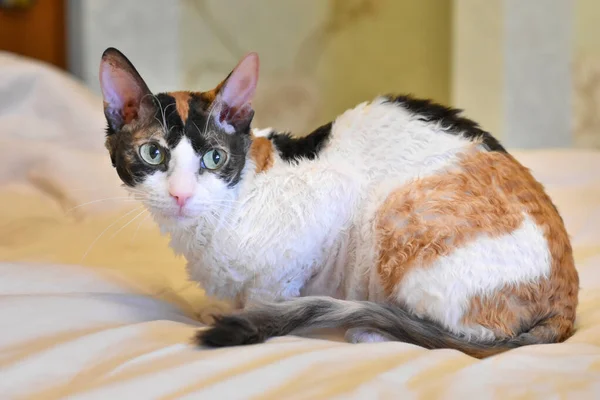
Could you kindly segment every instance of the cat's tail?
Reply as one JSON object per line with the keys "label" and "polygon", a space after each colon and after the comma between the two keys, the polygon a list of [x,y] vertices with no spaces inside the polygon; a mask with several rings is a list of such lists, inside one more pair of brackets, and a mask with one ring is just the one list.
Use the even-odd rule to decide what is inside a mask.
{"label": "cat's tail", "polygon": [[394,340],[415,344],[429,349],[448,348],[455,349],[477,358],[483,358],[515,348],[526,345],[556,342],[556,336],[552,334],[553,326],[545,326],[551,319],[543,318],[529,331],[507,339],[488,341],[472,341],[450,332],[434,322],[419,318],[401,308],[371,302],[338,300],[328,297],[303,297],[282,302],[263,304],[240,313],[217,318],[214,326],[207,330],[200,331],[197,338],[200,344],[217,347],[259,343],[271,337],[303,332],[314,329],[326,328],[363,329],[376,331]]}

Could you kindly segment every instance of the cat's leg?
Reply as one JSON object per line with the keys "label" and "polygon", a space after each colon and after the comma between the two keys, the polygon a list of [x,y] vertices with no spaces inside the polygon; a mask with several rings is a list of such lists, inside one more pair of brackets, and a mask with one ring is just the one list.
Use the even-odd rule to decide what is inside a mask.
{"label": "cat's leg", "polygon": [[395,339],[381,331],[374,328],[362,327],[357,328],[353,328],[346,331],[345,338],[347,342],[356,344],[359,343],[373,343],[382,342],[395,341]]}

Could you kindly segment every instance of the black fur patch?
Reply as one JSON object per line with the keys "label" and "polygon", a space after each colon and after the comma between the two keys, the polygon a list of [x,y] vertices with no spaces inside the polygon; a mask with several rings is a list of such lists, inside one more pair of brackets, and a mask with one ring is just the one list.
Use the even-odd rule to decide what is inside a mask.
{"label": "black fur patch", "polygon": [[462,110],[448,107],[432,102],[431,100],[417,99],[407,95],[399,96],[385,96],[389,101],[400,105],[413,113],[418,115],[428,122],[440,123],[445,128],[449,134],[460,135],[471,140],[482,140],[483,144],[489,151],[506,152],[505,148],[489,133],[485,131],[475,122],[461,115]]}
{"label": "black fur patch", "polygon": [[297,162],[303,159],[307,159],[311,160],[316,158],[325,145],[331,134],[332,123],[330,122],[318,128],[310,134],[304,137],[295,138],[286,133],[270,133],[269,138],[274,144],[282,159],[289,162]]}

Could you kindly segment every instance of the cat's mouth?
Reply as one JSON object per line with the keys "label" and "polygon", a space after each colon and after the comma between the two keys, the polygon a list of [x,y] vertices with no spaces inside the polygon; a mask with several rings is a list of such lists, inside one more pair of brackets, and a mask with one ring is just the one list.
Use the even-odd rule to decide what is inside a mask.
{"label": "cat's mouth", "polygon": [[198,214],[197,212],[184,207],[170,207],[166,208],[147,205],[146,206],[151,213],[164,220],[181,221],[186,221],[197,218]]}
{"label": "cat's mouth", "polygon": [[171,218],[177,220],[183,220],[193,218],[197,216],[196,213],[193,213],[185,210],[179,209],[175,209],[177,210],[167,211],[163,212],[163,215],[167,218]]}
{"label": "cat's mouth", "polygon": [[210,221],[218,217],[219,212],[208,204],[198,204],[197,202],[193,204],[187,204],[182,207],[176,205],[160,203],[147,202],[143,202],[148,211],[155,216],[158,223],[177,224],[183,224],[185,225],[207,219]]}

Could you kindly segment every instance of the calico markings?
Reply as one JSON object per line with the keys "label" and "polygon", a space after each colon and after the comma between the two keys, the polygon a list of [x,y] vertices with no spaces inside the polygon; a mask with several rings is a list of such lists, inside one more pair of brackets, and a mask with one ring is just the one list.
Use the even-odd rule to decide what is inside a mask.
{"label": "calico markings", "polygon": [[[311,328],[344,327],[352,341],[392,338],[430,348],[454,348],[479,358],[523,345],[561,342],[573,333],[578,290],[578,278],[563,221],[541,185],[489,133],[454,109],[408,96],[389,96],[359,105],[303,137],[272,131],[249,131],[254,114],[251,104],[257,85],[259,62],[254,52],[243,58],[225,80],[208,92],[179,91],[153,95],[130,62],[115,49],[108,49],[101,60],[100,77],[108,126],[106,144],[122,182],[135,188],[163,230],[171,235],[172,249],[186,256],[191,278],[203,284],[207,294],[243,303],[266,299],[275,301],[217,320],[215,326],[197,337],[201,343],[217,346],[256,343],[275,336]],[[244,179],[242,190],[232,189]]]}
{"label": "calico markings", "polygon": [[520,205],[511,202],[511,198],[500,192],[495,184],[501,177],[495,169],[476,168],[481,163],[480,157],[486,157],[486,153],[479,153],[476,149],[472,149],[473,155],[464,156],[462,164],[446,172],[423,178],[398,189],[391,193],[378,212],[376,226],[380,245],[378,261],[378,271],[387,294],[391,295],[395,288],[412,268],[424,268],[440,257],[446,256],[458,248],[482,235],[496,236],[510,233],[520,225],[523,219]]}
{"label": "calico markings", "polygon": [[117,135],[111,134],[107,135],[107,146],[115,160],[115,165],[122,180],[127,184],[131,186],[144,180],[146,176],[158,170],[165,172],[167,165],[155,166],[148,166],[140,157],[136,150],[143,143],[151,140],[157,142],[166,149],[167,156],[177,146],[183,137],[187,137],[197,154],[202,154],[214,145],[225,148],[230,156],[228,161],[224,168],[215,173],[222,178],[231,186],[235,185],[240,180],[250,140],[247,134],[229,134],[214,128],[212,121],[207,124],[211,106],[215,96],[209,92],[205,93],[187,92],[182,91],[153,95],[153,116],[144,123],[130,125],[120,131]]}
{"label": "calico markings", "polygon": [[[488,271],[473,269],[471,279],[481,289],[474,295],[468,287],[456,286],[453,297],[458,298],[462,296],[469,302],[460,321],[447,318],[448,329],[459,331],[459,324],[467,327],[486,326],[498,338],[513,336],[538,325],[530,334],[539,334],[542,341],[565,340],[572,332],[577,302],[578,281],[570,245],[560,217],[538,182],[508,154],[500,152],[484,152],[473,149],[456,167],[444,173],[419,180],[393,192],[378,212],[376,227],[379,246],[377,270],[387,295],[418,308],[434,310],[435,299],[430,299],[428,304],[420,307],[417,292],[410,287],[410,282],[417,274],[421,280],[431,279],[431,285],[435,285],[436,277],[450,277],[459,272],[462,266],[449,263],[443,266],[436,265],[436,261],[442,259],[452,260],[458,249],[464,249],[483,238],[495,238],[500,247],[502,238],[509,240],[528,226],[533,229],[526,236],[531,239],[539,232],[548,243],[549,254],[529,259],[526,254],[513,265],[507,265],[497,272],[490,264]],[[472,262],[476,262],[477,252],[471,251]],[[504,261],[500,259],[496,263],[501,267]],[[530,324],[524,330],[523,323]]]}

